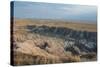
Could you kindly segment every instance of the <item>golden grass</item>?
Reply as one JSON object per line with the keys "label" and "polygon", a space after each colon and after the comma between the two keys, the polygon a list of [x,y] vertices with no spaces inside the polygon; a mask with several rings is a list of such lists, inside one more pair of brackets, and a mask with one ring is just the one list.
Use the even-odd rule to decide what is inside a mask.
{"label": "golden grass", "polygon": [[55,57],[46,56],[38,55],[32,55],[19,52],[14,52],[14,58],[13,62],[14,60],[14,65],[18,65],[16,66],[21,65],[31,65],[44,64],[51,64],[60,63],[73,62],[79,62],[80,61],[80,57],[78,56],[74,56],[60,57],[59,58]]}

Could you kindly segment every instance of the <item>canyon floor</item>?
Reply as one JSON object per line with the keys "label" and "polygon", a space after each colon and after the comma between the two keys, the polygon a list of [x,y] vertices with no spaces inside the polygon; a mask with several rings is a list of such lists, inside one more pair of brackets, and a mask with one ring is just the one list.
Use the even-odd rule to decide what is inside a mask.
{"label": "canyon floor", "polygon": [[14,19],[13,22],[13,32],[12,36],[13,38],[12,43],[13,49],[11,49],[13,53],[12,55],[13,63],[14,61],[13,65],[29,65],[46,64],[65,63],[76,62],[96,61],[97,59],[97,26],[96,24],[80,23],[76,23],[59,20],[51,20],[33,19],[35,20],[29,19]]}

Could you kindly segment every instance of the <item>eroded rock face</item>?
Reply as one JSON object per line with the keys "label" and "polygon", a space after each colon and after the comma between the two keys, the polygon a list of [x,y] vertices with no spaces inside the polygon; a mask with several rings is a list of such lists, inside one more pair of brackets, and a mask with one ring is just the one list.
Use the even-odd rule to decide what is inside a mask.
{"label": "eroded rock face", "polygon": [[73,40],[75,41],[65,41],[65,49],[66,51],[70,51],[75,55],[76,55],[79,54],[77,55],[84,53],[88,53],[95,52],[93,53],[97,52],[97,47],[96,49],[97,46],[95,42],[85,41],[81,39],[79,41]]}
{"label": "eroded rock face", "polygon": [[28,27],[27,25],[27,29],[31,31],[30,32],[34,33],[32,32],[37,33],[43,35],[51,36],[61,38],[65,39],[64,40],[64,47],[65,51],[71,51],[73,55],[74,54],[75,55],[83,53],[97,52],[97,32],[90,32],[77,30],[73,30],[68,28],[60,27],[49,27],[44,25],[42,26],[29,25]]}
{"label": "eroded rock face", "polygon": [[49,35],[53,36],[54,35],[55,36],[62,37],[66,39],[72,38],[75,39],[79,40],[82,39],[86,39],[87,41],[91,41],[96,42],[97,38],[97,32],[90,32],[77,30],[73,30],[68,28],[60,27],[49,27],[44,25],[42,26],[28,25],[26,28],[31,32],[33,32],[44,35],[48,35],[51,36]]}

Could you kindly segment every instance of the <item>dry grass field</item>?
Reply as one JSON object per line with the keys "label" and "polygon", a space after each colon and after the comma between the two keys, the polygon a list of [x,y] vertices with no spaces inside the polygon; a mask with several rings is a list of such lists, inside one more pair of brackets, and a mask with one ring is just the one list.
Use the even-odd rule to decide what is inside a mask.
{"label": "dry grass field", "polygon": [[78,30],[84,30],[94,32],[98,31],[97,30],[97,25],[95,24],[83,23],[75,22],[77,23],[73,22],[69,22],[60,20],[42,20],[34,19],[36,20],[28,19],[16,19],[15,18],[14,23],[15,21],[14,26],[20,26],[33,25],[42,26],[40,25],[45,25],[53,27],[53,26],[56,27],[64,27],[73,29]]}

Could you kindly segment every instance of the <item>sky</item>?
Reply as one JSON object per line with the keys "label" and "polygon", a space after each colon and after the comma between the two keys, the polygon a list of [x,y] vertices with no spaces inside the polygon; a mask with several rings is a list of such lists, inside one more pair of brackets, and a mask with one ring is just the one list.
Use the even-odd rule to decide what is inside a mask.
{"label": "sky", "polygon": [[14,17],[17,18],[23,18],[21,19],[25,18],[24,19],[28,18],[35,19],[57,19],[64,20],[79,21],[84,21],[96,23],[97,21],[97,7],[95,6],[79,5],[67,4],[66,4],[48,3],[34,2],[30,2],[18,1],[14,1]]}

